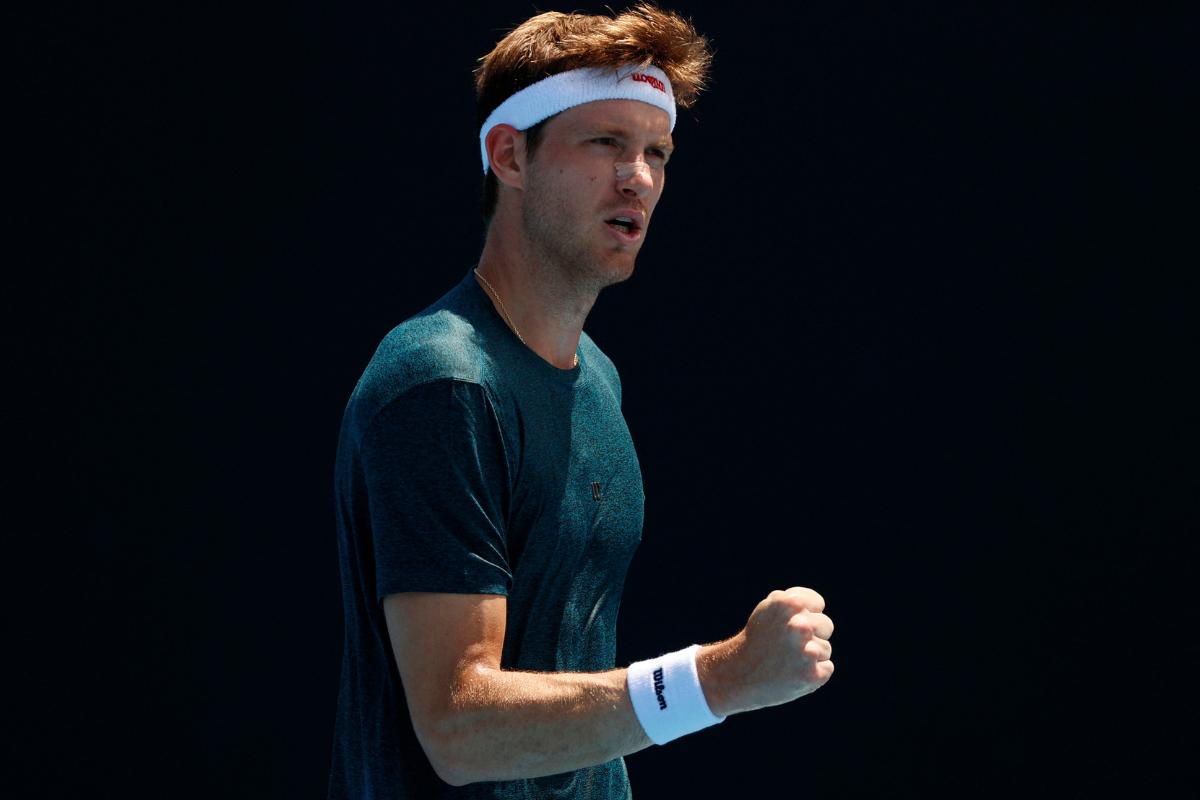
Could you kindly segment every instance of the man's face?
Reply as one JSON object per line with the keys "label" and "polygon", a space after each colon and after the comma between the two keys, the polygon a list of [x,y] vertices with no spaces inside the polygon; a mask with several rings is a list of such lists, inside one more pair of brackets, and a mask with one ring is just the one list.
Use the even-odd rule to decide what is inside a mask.
{"label": "man's face", "polygon": [[[635,258],[647,233],[649,221],[663,190],[666,163],[672,151],[669,116],[661,109],[635,100],[607,100],[588,103],[565,111],[545,123],[540,144],[527,164],[523,192],[522,218],[524,230],[534,248],[560,268],[600,288],[626,279],[632,274]],[[650,168],[637,170],[629,177],[618,178],[616,163],[643,162]]]}

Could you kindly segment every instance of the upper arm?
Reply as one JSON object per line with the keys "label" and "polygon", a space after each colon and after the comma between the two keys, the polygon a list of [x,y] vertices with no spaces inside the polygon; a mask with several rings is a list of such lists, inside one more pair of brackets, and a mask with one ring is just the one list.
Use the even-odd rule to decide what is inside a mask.
{"label": "upper arm", "polygon": [[436,769],[438,736],[445,731],[442,724],[452,709],[455,693],[463,689],[472,672],[481,668],[500,669],[505,634],[507,599],[504,595],[406,592],[388,595],[383,602],[390,641],[403,685],[415,731]]}
{"label": "upper arm", "polygon": [[507,520],[510,482],[504,443],[497,417],[482,385],[446,379],[408,388],[376,413],[360,437],[361,495],[355,496],[368,515],[375,579],[375,596],[380,600],[394,593],[421,592],[476,594],[506,594],[513,579],[508,561]]}

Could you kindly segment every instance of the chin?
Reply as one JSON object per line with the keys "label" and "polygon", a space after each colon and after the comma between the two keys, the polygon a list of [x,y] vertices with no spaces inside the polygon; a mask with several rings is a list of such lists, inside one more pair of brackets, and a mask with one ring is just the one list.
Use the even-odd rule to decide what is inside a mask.
{"label": "chin", "polygon": [[601,279],[602,286],[607,286],[619,283],[629,279],[633,274],[635,267],[635,259],[631,255],[627,260],[623,259],[619,261],[609,263],[602,266],[596,271]]}
{"label": "chin", "polygon": [[598,291],[606,287],[628,280],[634,272],[636,253],[625,250],[609,250],[598,254],[594,251],[584,258],[580,253],[573,259],[565,259],[565,263],[570,265],[569,271],[580,286],[589,286]]}

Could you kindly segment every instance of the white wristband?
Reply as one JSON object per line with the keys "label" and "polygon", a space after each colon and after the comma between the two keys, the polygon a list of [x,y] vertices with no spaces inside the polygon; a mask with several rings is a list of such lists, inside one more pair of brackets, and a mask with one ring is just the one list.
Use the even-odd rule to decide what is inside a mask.
{"label": "white wristband", "polygon": [[696,665],[696,656],[700,648],[698,644],[679,651],[632,664],[627,670],[627,684],[636,715],[648,737],[656,744],[663,744],[685,735],[724,721],[724,717],[715,716],[707,704],[699,680]]}

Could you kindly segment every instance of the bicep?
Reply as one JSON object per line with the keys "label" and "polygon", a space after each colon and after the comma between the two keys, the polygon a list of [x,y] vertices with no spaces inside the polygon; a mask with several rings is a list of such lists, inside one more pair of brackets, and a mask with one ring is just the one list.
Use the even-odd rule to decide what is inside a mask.
{"label": "bicep", "polygon": [[500,669],[506,622],[507,598],[502,595],[405,592],[388,595],[383,603],[390,641],[403,685],[415,730],[421,738],[438,729],[438,724],[451,708],[454,694],[473,670],[481,668]]}

